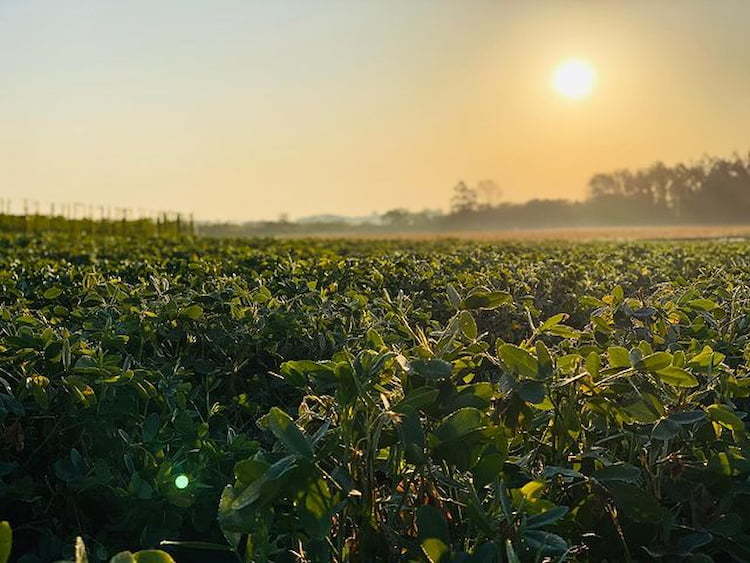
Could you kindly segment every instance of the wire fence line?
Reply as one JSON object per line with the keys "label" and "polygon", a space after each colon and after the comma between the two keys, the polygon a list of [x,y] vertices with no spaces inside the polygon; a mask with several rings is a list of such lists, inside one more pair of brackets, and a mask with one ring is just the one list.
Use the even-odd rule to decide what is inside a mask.
{"label": "wire fence line", "polygon": [[156,235],[196,235],[196,227],[193,213],[185,214],[180,212],[118,206],[85,204],[78,202],[44,202],[29,198],[14,199],[0,196],[0,232],[21,232],[32,233],[49,231],[78,233],[85,232],[109,234]]}

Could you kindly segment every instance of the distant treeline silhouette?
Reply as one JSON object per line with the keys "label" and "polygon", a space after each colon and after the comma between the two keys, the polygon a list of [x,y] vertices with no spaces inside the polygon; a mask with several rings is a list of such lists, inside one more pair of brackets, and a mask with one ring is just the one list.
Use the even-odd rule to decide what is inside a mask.
{"label": "distant treeline silhouette", "polygon": [[353,225],[345,220],[308,223],[291,222],[287,220],[236,224],[205,225],[201,229],[202,233],[214,235],[333,233],[403,231],[436,231],[474,229],[557,228],[563,227],[699,224],[737,224],[750,223],[750,154],[728,158],[706,157],[694,163],[668,166],[660,161],[638,170],[623,169],[608,173],[597,173],[589,180],[587,197],[581,201],[561,199],[533,199],[524,203],[498,203],[502,191],[493,181],[485,180],[472,187],[461,181],[455,188],[449,213],[429,211],[413,212],[399,208],[380,215],[378,221]]}
{"label": "distant treeline silhouette", "polygon": [[456,187],[451,212],[440,219],[443,224],[455,228],[537,228],[575,226],[676,224],[710,224],[743,223],[750,221],[750,155],[746,157],[737,155],[729,159],[707,157],[695,163],[669,166],[658,162],[646,168],[634,170],[623,169],[608,173],[595,174],[589,181],[587,198],[581,202],[562,199],[536,199],[523,203],[481,204],[478,192],[467,187],[462,183]]}

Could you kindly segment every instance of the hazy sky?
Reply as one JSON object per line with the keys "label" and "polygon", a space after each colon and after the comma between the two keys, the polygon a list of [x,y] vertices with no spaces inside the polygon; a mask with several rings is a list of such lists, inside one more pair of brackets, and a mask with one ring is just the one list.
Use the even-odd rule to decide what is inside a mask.
{"label": "hazy sky", "polygon": [[[194,211],[199,218],[268,219],[286,211],[293,217],[324,212],[361,214],[393,208],[446,207],[456,181],[494,178],[511,201],[538,197],[583,197],[591,173],[663,160],[669,162],[750,150],[750,0],[583,2],[449,0],[336,1],[166,0],[0,0],[0,195],[8,197]],[[597,83],[590,98],[573,102],[550,88],[554,66],[571,56],[587,60],[597,69]]]}

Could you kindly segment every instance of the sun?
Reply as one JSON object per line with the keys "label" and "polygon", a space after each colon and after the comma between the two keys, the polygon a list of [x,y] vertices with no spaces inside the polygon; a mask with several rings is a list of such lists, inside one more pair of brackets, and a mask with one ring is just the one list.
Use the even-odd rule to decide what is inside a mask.
{"label": "sun", "polygon": [[568,98],[578,100],[586,97],[590,95],[593,89],[596,78],[596,73],[594,67],[586,61],[578,59],[569,59],[560,63],[556,68],[553,75],[553,86],[557,92]]}

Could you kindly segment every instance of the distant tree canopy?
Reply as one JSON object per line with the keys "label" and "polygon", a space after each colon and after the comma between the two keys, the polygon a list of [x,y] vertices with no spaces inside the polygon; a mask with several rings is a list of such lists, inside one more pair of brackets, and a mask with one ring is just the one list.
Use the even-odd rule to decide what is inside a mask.
{"label": "distant tree canopy", "polygon": [[589,200],[595,202],[636,202],[660,216],[688,222],[731,222],[746,221],[750,219],[750,155],[743,157],[737,155],[730,159],[706,158],[694,164],[678,164],[670,167],[658,162],[647,168],[634,171],[622,170],[607,174],[596,174],[589,182],[590,196]]}
{"label": "distant tree canopy", "polygon": [[332,232],[435,231],[466,229],[489,229],[676,224],[705,224],[750,223],[750,154],[728,158],[706,157],[694,163],[668,166],[660,161],[638,170],[619,169],[613,172],[596,174],[589,180],[587,197],[581,201],[561,199],[535,199],[522,203],[499,202],[503,192],[493,180],[482,180],[473,188],[462,180],[455,186],[448,214],[431,211],[413,212],[399,207],[380,215],[379,221],[354,226],[341,222],[318,223],[311,225],[286,221],[254,223],[233,226],[219,225],[202,227],[201,231],[207,234],[296,234]]}
{"label": "distant tree canopy", "polygon": [[505,203],[497,204],[479,203],[486,180],[471,188],[461,181],[454,189],[451,210],[442,220],[452,228],[508,228],[576,226],[589,225],[620,225],[694,223],[741,223],[750,221],[750,155],[744,157],[736,155],[728,159],[707,157],[695,163],[668,166],[661,162],[657,162],[646,168],[634,170],[623,169],[608,173],[595,174],[589,181],[587,198],[579,202],[562,199],[536,199],[523,203]]}

